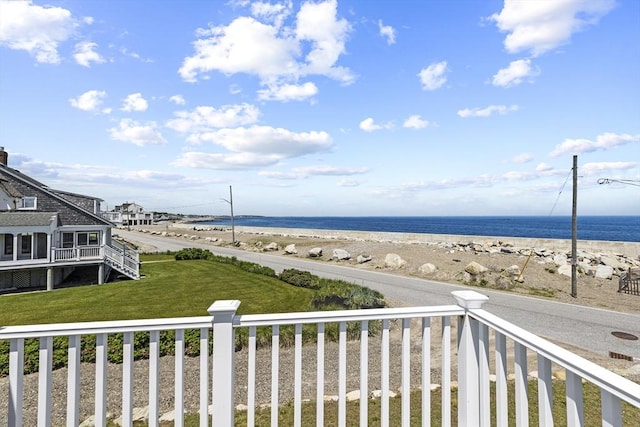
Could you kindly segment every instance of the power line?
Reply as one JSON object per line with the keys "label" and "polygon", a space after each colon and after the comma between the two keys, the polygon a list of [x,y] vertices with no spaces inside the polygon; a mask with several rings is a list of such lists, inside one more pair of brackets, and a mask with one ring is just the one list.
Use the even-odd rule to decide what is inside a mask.
{"label": "power line", "polygon": [[607,178],[601,178],[597,181],[599,185],[606,184],[619,183],[623,184],[636,186],[640,186],[640,181],[636,180],[617,179]]}

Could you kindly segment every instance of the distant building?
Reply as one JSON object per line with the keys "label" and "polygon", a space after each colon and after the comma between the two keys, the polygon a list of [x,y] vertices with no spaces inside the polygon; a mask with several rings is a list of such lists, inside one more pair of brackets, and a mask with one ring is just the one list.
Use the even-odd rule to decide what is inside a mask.
{"label": "distant building", "polygon": [[111,211],[102,212],[102,217],[119,226],[129,226],[152,225],[154,218],[154,212],[145,212],[143,207],[135,203],[130,203],[126,202],[121,205],[115,206],[115,208]]}
{"label": "distant building", "polygon": [[8,153],[0,146],[0,290],[44,287],[50,289],[64,282],[73,274],[86,278],[86,283],[102,283],[107,280],[112,268],[134,279],[139,279],[138,254],[110,238],[113,224],[99,215],[101,199],[90,196],[52,189],[15,169],[8,167]]}

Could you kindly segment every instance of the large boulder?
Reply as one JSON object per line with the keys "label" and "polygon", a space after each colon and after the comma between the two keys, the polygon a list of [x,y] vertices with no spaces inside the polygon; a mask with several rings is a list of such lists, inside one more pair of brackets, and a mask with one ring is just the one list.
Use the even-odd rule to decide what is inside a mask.
{"label": "large boulder", "polygon": [[276,242],[272,242],[262,248],[266,251],[275,251],[279,250],[279,247],[277,243]]}
{"label": "large boulder", "polygon": [[341,260],[347,260],[351,259],[351,254],[345,250],[343,249],[334,249],[332,255],[332,259],[340,261]]}
{"label": "large boulder", "polygon": [[465,268],[465,272],[466,272],[473,276],[478,275],[484,273],[488,271],[488,269],[480,264],[474,261],[470,262]]}
{"label": "large boulder", "polygon": [[612,266],[606,265],[600,265],[596,268],[595,272],[595,276],[596,278],[605,279],[612,279],[614,270]]}
{"label": "large boulder", "polygon": [[323,254],[322,248],[318,247],[314,247],[308,251],[309,257],[315,258],[318,257],[322,257],[322,252]]}
{"label": "large boulder", "polygon": [[398,255],[396,254],[391,253],[386,255],[384,263],[385,267],[385,268],[394,269],[399,269],[405,266],[406,266],[407,262]]}
{"label": "large boulder", "polygon": [[570,277],[572,276],[572,268],[570,264],[563,264],[565,265],[560,265],[557,270],[558,274],[564,275]]}
{"label": "large boulder", "polygon": [[435,265],[431,263],[425,263],[419,267],[419,272],[423,274],[431,274],[437,271],[437,269]]}
{"label": "large boulder", "polygon": [[286,246],[284,250],[285,253],[290,255],[295,254],[299,253],[298,252],[296,248],[295,244],[290,244]]}
{"label": "large boulder", "polygon": [[358,255],[356,260],[358,264],[362,264],[368,262],[369,262],[372,260],[372,256],[368,255]]}

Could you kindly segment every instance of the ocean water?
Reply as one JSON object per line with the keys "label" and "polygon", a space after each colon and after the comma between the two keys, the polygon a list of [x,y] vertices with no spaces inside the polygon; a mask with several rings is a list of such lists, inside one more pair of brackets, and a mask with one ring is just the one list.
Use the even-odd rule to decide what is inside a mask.
{"label": "ocean water", "polygon": [[[572,239],[572,220],[570,216],[515,216],[511,217],[497,216],[435,216],[415,217],[391,216],[339,217],[330,216],[328,217],[236,217],[233,222],[237,226],[317,229],[369,231],[485,236],[566,239]],[[640,216],[577,216],[577,239],[582,240],[640,242]],[[202,225],[231,225],[229,218],[224,220],[198,223]]]}

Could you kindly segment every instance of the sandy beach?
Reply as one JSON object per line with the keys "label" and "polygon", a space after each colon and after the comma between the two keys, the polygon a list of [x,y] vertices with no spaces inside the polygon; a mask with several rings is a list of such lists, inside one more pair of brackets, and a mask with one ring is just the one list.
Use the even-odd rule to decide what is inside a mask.
{"label": "sandy beach", "polygon": [[[235,227],[237,247],[244,250],[269,252],[285,256],[306,258],[320,262],[336,262],[357,268],[381,270],[386,272],[457,284],[468,284],[594,307],[634,313],[640,312],[640,296],[618,293],[619,275],[631,268],[640,270],[640,242],[578,241],[577,247],[579,256],[577,288],[577,298],[571,297],[571,276],[566,271],[570,268],[571,240],[468,236],[303,229]],[[135,228],[140,232],[164,235],[170,238],[195,240],[217,246],[231,246],[231,228],[179,223],[166,223],[158,225]],[[614,265],[612,276],[605,278],[596,277],[596,269],[606,264]],[[474,276],[465,271],[473,261],[487,270]],[[336,260],[333,255],[335,250],[347,251],[349,259]],[[387,259],[390,254],[398,255],[401,265],[389,265]],[[322,249],[322,256],[310,257],[310,250]],[[152,251],[155,249],[142,246],[141,251]]]}

